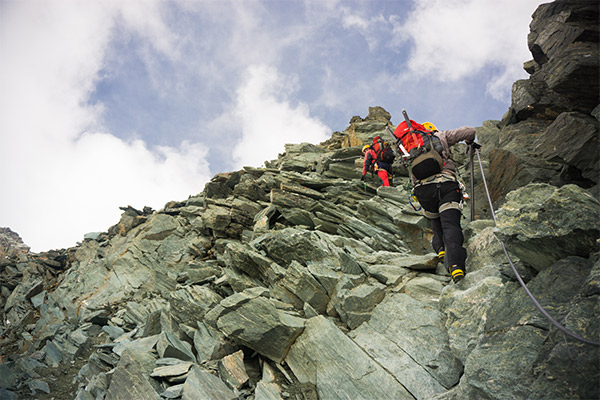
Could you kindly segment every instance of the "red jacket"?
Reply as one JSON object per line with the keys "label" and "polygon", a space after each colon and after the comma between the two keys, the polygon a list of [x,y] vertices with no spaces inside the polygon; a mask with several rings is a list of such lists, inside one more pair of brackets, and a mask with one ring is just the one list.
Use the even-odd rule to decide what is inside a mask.
{"label": "red jacket", "polygon": [[365,154],[363,165],[363,170],[362,174],[364,175],[368,172],[370,168],[377,160],[377,155],[376,151],[372,148],[368,148]]}

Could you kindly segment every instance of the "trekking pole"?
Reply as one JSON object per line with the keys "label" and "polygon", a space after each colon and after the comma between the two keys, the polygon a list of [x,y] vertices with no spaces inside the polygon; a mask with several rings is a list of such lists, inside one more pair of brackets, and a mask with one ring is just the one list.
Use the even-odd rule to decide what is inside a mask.
{"label": "trekking pole", "polygon": [[473,221],[475,220],[475,208],[474,185],[474,164],[473,166],[474,159],[474,146],[470,145],[469,155],[470,163],[470,181],[471,203],[471,213],[470,220]]}

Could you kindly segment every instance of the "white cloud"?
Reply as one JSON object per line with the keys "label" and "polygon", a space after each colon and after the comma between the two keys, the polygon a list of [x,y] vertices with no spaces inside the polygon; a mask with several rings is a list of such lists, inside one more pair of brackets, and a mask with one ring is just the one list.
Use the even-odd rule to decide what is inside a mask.
{"label": "white cloud", "polygon": [[170,58],[178,56],[173,44],[174,38],[159,20],[157,2],[129,3],[121,8],[122,2],[82,2],[64,0],[45,6],[38,1],[4,2],[0,5],[0,88],[0,178],[3,194],[0,198],[0,226],[12,227],[34,251],[73,246],[88,231],[105,230],[119,220],[119,206],[130,205],[140,208],[147,205],[160,209],[168,200],[181,200],[192,194],[200,192],[209,177],[206,150],[198,144],[184,143],[178,147],[151,147],[141,140],[126,142],[102,129],[102,106],[89,106],[87,102],[97,82],[116,22],[122,17],[123,29],[133,31],[156,50]]}
{"label": "white cloud", "polygon": [[532,14],[540,3],[545,2],[538,0],[513,0],[507,1],[485,0],[415,0],[415,8],[408,15],[406,21],[395,29],[396,44],[411,40],[413,46],[409,58],[408,67],[411,75],[421,78],[427,77],[445,81],[456,81],[462,79],[468,79],[470,75],[478,73],[485,67],[494,67],[500,70],[488,84],[488,93],[495,98],[504,100],[509,96],[512,82],[527,75],[522,69],[523,62],[532,58],[527,46],[527,37]]}
{"label": "white cloud", "polygon": [[389,27],[388,23],[384,17],[381,14],[371,18],[365,18],[364,16],[356,14],[353,9],[343,8],[342,10],[342,26],[348,30],[355,30],[361,34],[367,42],[370,51],[374,51],[379,45],[382,36],[380,31]]}
{"label": "white cloud", "polygon": [[296,86],[294,80],[289,77],[281,75],[275,68],[262,65],[253,65],[248,68],[246,80],[237,92],[237,102],[234,115],[241,125],[242,137],[233,150],[233,157],[238,166],[261,166],[266,161],[274,159],[284,151],[284,144],[307,142],[316,144],[330,138],[330,129],[318,120],[310,117],[308,106],[301,102],[294,104],[293,96]]}

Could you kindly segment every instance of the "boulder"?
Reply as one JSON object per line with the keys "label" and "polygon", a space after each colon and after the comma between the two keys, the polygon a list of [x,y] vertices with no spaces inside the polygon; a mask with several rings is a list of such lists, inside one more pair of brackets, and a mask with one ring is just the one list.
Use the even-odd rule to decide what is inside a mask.
{"label": "boulder", "polygon": [[507,195],[507,201],[497,215],[498,228],[497,235],[505,244],[507,248],[521,260],[539,271],[545,269],[558,260],[571,255],[587,257],[598,249],[596,241],[600,234],[600,203],[577,185],[568,185],[558,188],[545,184],[531,184]]}
{"label": "boulder", "polygon": [[264,356],[276,362],[282,362],[290,347],[303,330],[305,320],[285,310],[278,309],[278,304],[272,300],[262,295],[266,295],[264,290],[254,290],[250,289],[226,298],[206,316],[225,335],[240,344],[249,347]]}
{"label": "boulder", "polygon": [[[574,342],[554,327],[537,309],[523,290],[517,284],[511,283],[497,295],[483,318],[485,326],[475,347],[466,356],[464,377],[457,388],[458,396],[471,396],[477,392],[481,398],[519,398],[532,396],[532,387],[536,398],[570,398],[575,392],[583,398],[593,398],[598,389],[589,383],[599,380],[597,360],[600,355],[598,347]],[[595,278],[590,279],[598,263],[594,267],[593,261],[575,257],[571,257],[560,261],[543,271],[529,283],[528,287],[540,303],[553,317],[575,333],[596,341],[600,333],[596,324],[597,318],[591,316],[598,308],[598,293],[589,301],[581,301],[581,294]],[[586,376],[584,380],[574,379],[573,369]],[[571,310],[570,318],[566,318],[567,309]],[[564,274],[565,270],[570,270],[571,274]],[[580,303],[573,307],[573,302]],[[566,351],[566,345],[571,349]]]}
{"label": "boulder", "polygon": [[221,379],[199,366],[195,365],[191,369],[189,374],[183,386],[182,393],[182,400],[210,399],[219,400],[233,400],[237,398],[235,394]]}
{"label": "boulder", "polygon": [[376,362],[363,350],[330,321],[321,315],[310,319],[306,323],[306,328],[304,332],[295,342],[286,358],[286,362],[301,383],[310,383],[316,386],[318,398],[328,399],[337,398],[360,399],[414,399],[411,395],[389,372]]}
{"label": "boulder", "polygon": [[225,381],[232,387],[238,389],[242,388],[249,380],[249,377],[246,371],[244,363],[244,352],[241,350],[226,356],[220,360],[218,366],[220,374]]}
{"label": "boulder", "polygon": [[[428,383],[423,386],[428,386],[427,393],[433,392],[438,393],[444,388],[449,389],[458,382],[462,373],[462,364],[451,351],[448,334],[445,328],[445,317],[440,311],[405,294],[399,293],[388,295],[373,311],[369,320],[352,332],[351,336],[362,348],[369,349],[369,354],[378,362],[382,364],[389,353],[402,354],[402,357],[391,359],[385,364],[394,363],[398,364],[385,369],[396,372],[395,378],[405,386],[412,393],[417,391],[415,384],[425,378]],[[378,340],[379,336],[388,340]],[[389,319],[390,314],[395,317]]]}
{"label": "boulder", "polygon": [[153,399],[160,400],[160,397],[153,386],[150,383],[147,377],[152,369],[148,370],[148,366],[153,365],[154,358],[150,353],[128,352],[124,352],[119,363],[112,376],[106,396],[106,400],[129,400],[135,398]]}
{"label": "boulder", "polygon": [[546,130],[534,143],[535,151],[543,156],[546,160],[560,163],[578,170],[581,176],[597,184],[600,176],[600,157],[597,151],[600,136],[598,119],[576,112],[560,114]]}

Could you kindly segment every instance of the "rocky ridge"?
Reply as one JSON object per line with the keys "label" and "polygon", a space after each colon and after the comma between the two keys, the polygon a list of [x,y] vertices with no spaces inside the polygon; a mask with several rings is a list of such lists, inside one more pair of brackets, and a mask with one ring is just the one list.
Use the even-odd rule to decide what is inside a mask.
{"label": "rocky ridge", "polygon": [[[532,78],[515,83],[512,107],[502,121],[489,121],[477,128],[482,158],[496,210],[497,227],[491,219],[479,178],[476,183],[476,221],[463,220],[468,254],[466,277],[456,286],[430,250],[428,222],[409,204],[406,171],[397,165],[395,188],[378,187],[374,178],[365,187],[360,180],[360,146],[392,124],[390,114],[381,107],[372,107],[365,118],[353,117],[348,127],[323,144],[288,144],[283,154],[259,167],[215,175],[200,194],[166,204],[160,211],[124,207],[120,221],[106,232],[88,234],[77,247],[35,254],[10,229],[0,230],[1,304],[0,399],[256,399],[536,399],[588,399],[600,397],[599,348],[567,337],[542,316],[516,281],[498,239],[505,243],[519,272],[538,301],[557,320],[575,333],[596,341],[600,338],[600,276],[599,245],[598,156],[585,151],[598,142],[598,99],[568,94],[569,82],[580,91],[585,71],[598,73],[597,6],[594,13],[589,1],[559,1],[541,6],[534,15],[529,43],[535,61],[525,64]],[[465,178],[469,167],[464,146],[453,152]],[[578,139],[557,146],[565,132]],[[527,106],[522,87],[531,91]],[[584,86],[595,84],[590,73]]]}

